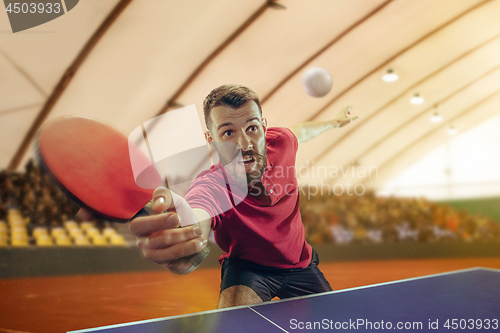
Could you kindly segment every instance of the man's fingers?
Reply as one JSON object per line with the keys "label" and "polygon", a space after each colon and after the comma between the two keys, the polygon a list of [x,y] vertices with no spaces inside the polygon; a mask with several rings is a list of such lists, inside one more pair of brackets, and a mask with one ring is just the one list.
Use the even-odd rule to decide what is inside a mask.
{"label": "man's fingers", "polygon": [[135,236],[140,237],[146,236],[154,232],[171,229],[177,228],[179,224],[179,219],[177,213],[164,213],[166,214],[152,215],[144,217],[140,217],[136,218],[130,222],[129,227],[130,230]]}
{"label": "man's fingers", "polygon": [[153,193],[152,203],[152,207],[155,212],[158,213],[166,211],[174,207],[172,197],[170,190],[164,187],[157,187]]}
{"label": "man's fingers", "polygon": [[171,261],[179,259],[196,253],[201,252],[207,243],[206,239],[197,238],[185,242],[173,245],[167,248],[156,249],[144,248],[141,250],[146,258],[159,264],[169,264]]}
{"label": "man's fingers", "polygon": [[344,108],[345,112],[345,117],[349,117],[351,114],[351,112],[352,106],[348,106]]}
{"label": "man's fingers", "polygon": [[83,208],[80,208],[76,215],[77,215],[77,217],[83,221],[92,221],[97,219],[89,212]]}
{"label": "man's fingers", "polygon": [[202,229],[198,226],[189,226],[191,227],[179,228],[173,229],[160,232],[154,233],[146,237],[140,238],[138,242],[138,246],[142,248],[158,249],[170,247],[176,244],[182,243],[192,239],[200,237],[202,234]]}

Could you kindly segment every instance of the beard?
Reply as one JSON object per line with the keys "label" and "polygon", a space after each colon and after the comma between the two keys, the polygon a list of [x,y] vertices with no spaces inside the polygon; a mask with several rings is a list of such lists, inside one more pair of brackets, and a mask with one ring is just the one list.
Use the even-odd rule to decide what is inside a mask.
{"label": "beard", "polygon": [[258,153],[253,150],[246,151],[242,151],[242,156],[244,160],[247,158],[251,158],[255,163],[252,169],[248,172],[246,172],[247,184],[248,186],[252,186],[259,182],[266,169],[267,159],[267,150],[265,147],[263,154]]}
{"label": "beard", "polygon": [[[243,185],[246,181],[246,185],[250,187],[259,182],[266,169],[267,159],[267,147],[264,147],[263,155],[258,153],[253,149],[244,151],[237,150],[234,145],[224,145],[216,144],[215,148],[219,156],[221,162],[232,177],[238,184]],[[243,163],[246,159],[247,163]],[[250,170],[246,171],[248,167]]]}

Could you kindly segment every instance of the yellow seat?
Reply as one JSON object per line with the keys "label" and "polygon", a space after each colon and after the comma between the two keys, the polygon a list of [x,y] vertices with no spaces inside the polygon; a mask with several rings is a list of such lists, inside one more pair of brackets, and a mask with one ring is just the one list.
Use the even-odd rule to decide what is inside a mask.
{"label": "yellow seat", "polygon": [[60,235],[55,238],[55,242],[57,246],[71,246],[72,244],[71,240],[65,233],[64,235]]}
{"label": "yellow seat", "polygon": [[28,247],[29,245],[28,239],[22,235],[16,235],[11,237],[11,245],[14,247]]}
{"label": "yellow seat", "polygon": [[116,234],[116,230],[114,228],[108,227],[104,229],[102,233],[104,237],[110,238]]}
{"label": "yellow seat", "polygon": [[74,229],[74,228],[78,228],[78,223],[72,220],[66,220],[68,221],[64,221],[64,225],[65,227],[68,231]]}
{"label": "yellow seat", "polygon": [[100,231],[96,228],[94,227],[90,227],[92,228],[89,228],[85,230],[87,237],[89,237],[91,238],[97,235],[100,235]]}
{"label": "yellow seat", "polygon": [[82,234],[78,236],[74,239],[75,246],[90,246],[90,242],[88,238]]}
{"label": "yellow seat", "polygon": [[23,220],[21,219],[12,219],[14,220],[9,220],[9,224],[11,228],[20,227],[25,227],[25,224]]}
{"label": "yellow seat", "polygon": [[84,231],[91,228],[94,228],[95,223],[90,221],[83,221],[80,226],[83,231],[84,229]]}
{"label": "yellow seat", "polygon": [[17,209],[11,208],[10,210],[9,208],[7,215],[7,219],[9,222],[10,223],[14,221],[19,221],[17,220],[23,221],[23,218],[21,212]]}
{"label": "yellow seat", "polygon": [[0,247],[7,247],[8,245],[8,241],[6,233],[4,236],[4,234],[0,234]]}
{"label": "yellow seat", "polygon": [[27,229],[24,227],[15,227],[11,229],[11,236],[14,237],[19,236],[27,239],[28,237]]}
{"label": "yellow seat", "polygon": [[55,238],[61,235],[66,235],[66,230],[64,228],[60,227],[56,227],[51,230],[51,236]]}
{"label": "yellow seat", "polygon": [[53,242],[51,237],[48,235],[40,235],[39,237],[35,239],[36,245],[40,247],[49,247],[53,246]]}
{"label": "yellow seat", "polygon": [[0,224],[0,233],[7,233],[7,229],[8,231],[6,224]]}
{"label": "yellow seat", "polygon": [[92,241],[95,246],[107,246],[108,244],[106,237],[102,236],[104,235],[97,234],[92,237]]}
{"label": "yellow seat", "polygon": [[75,238],[83,234],[82,230],[80,228],[76,227],[68,231],[70,236],[74,238]]}
{"label": "yellow seat", "polygon": [[110,239],[110,244],[116,246],[125,246],[126,244],[125,240],[124,239],[121,235],[117,234],[114,234]]}
{"label": "yellow seat", "polygon": [[37,238],[42,235],[48,235],[48,231],[47,228],[43,227],[37,227],[33,229],[32,234],[34,238]]}

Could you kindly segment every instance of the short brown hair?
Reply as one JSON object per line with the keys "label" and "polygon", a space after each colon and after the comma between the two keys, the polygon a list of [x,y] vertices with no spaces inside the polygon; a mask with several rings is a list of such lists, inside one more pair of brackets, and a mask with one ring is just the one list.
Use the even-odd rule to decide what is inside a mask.
{"label": "short brown hair", "polygon": [[203,103],[203,107],[205,122],[208,129],[210,129],[210,113],[211,109],[217,106],[225,106],[233,108],[238,108],[251,101],[255,102],[259,108],[262,117],[262,108],[258,97],[254,91],[247,87],[241,85],[231,84],[225,84],[212,90],[206,97]]}

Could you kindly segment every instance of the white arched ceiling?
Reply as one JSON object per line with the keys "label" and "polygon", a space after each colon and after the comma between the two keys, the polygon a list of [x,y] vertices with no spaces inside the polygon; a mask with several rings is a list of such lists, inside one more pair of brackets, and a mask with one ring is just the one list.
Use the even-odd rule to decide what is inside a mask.
{"label": "white arched ceiling", "polygon": [[[312,167],[376,167],[378,176],[369,178],[356,176],[329,177],[305,171],[299,179],[301,183],[340,183],[348,181],[377,189],[394,175],[447,139],[446,128],[452,123],[459,131],[463,131],[498,113],[497,93],[500,89],[500,0],[415,0],[401,1],[379,0],[321,0],[315,1],[281,0],[274,2],[247,0],[176,1],[110,0],[106,1],[80,1],[71,12],[43,25],[15,34],[11,33],[6,13],[0,13],[0,168],[20,168],[33,153],[22,142],[29,142],[33,131],[50,118],[68,114],[86,115],[111,124],[126,134],[145,121],[179,106],[195,104],[200,114],[202,100],[211,89],[223,83],[241,83],[249,86],[261,96],[265,116],[271,126],[292,126],[300,122],[332,119],[344,105],[354,105],[353,112],[361,119],[347,127],[335,130],[301,146],[297,160],[297,168]],[[324,67],[333,75],[333,88],[324,98],[309,97],[301,88],[301,76],[306,69],[314,66]],[[55,104],[49,107],[47,103],[64,74],[77,58],[99,28],[119,5],[123,6],[76,69],[71,81],[62,87]],[[382,82],[381,77],[390,68],[394,69],[401,79],[392,83]],[[433,124],[428,121],[436,106],[444,119],[442,123]],[[410,104],[408,99],[418,91],[426,100],[419,106]]]}
{"label": "white arched ceiling", "polygon": [[500,113],[492,118],[469,130],[457,135],[452,136],[448,141],[439,145],[429,154],[396,176],[391,177],[390,181],[378,191],[380,195],[422,196],[435,200],[443,200],[479,197],[491,197],[500,195],[500,145],[487,143],[500,142]]}

